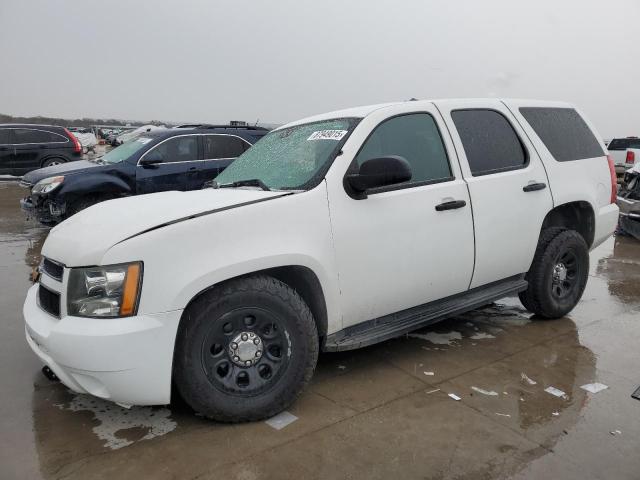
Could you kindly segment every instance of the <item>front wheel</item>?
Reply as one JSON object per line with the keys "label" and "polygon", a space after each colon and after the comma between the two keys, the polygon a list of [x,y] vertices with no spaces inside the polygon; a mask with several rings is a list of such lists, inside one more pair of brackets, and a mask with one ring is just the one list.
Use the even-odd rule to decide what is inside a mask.
{"label": "front wheel", "polygon": [[584,291],[588,277],[589,263],[589,256],[587,244],[581,235],[577,231],[554,228],[543,231],[530,269],[525,278],[529,284],[528,289],[520,293],[519,297],[526,309],[545,319],[553,319],[562,317],[571,311],[579,301]]}
{"label": "front wheel", "polygon": [[227,422],[253,421],[273,416],[292,404],[312,377],[318,357],[318,336],[315,322],[307,305],[297,293],[285,284],[269,276],[251,276],[230,281],[203,294],[185,310],[176,342],[174,362],[174,379],[178,390],[183,398],[194,410],[211,419]]}
{"label": "front wheel", "polygon": [[52,158],[45,160],[42,164],[42,168],[58,165],[59,165],[66,162],[64,160],[60,158]]}

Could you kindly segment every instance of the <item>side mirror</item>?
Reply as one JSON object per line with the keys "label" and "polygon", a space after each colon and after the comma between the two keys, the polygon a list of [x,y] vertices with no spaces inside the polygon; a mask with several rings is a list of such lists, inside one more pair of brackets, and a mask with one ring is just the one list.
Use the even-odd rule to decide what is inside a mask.
{"label": "side mirror", "polygon": [[139,162],[140,165],[144,167],[153,166],[163,162],[163,158],[159,153],[154,151],[151,151],[145,155]]}
{"label": "side mirror", "polygon": [[412,176],[411,167],[407,160],[399,156],[389,156],[369,159],[363,162],[358,171],[347,175],[346,180],[353,191],[362,196],[367,190],[402,183],[411,180]]}

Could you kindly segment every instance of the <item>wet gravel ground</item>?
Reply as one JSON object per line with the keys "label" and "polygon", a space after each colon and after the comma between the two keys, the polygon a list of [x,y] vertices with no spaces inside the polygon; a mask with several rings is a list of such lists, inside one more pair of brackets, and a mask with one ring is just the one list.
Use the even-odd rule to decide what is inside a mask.
{"label": "wet gravel ground", "polygon": [[[640,383],[640,242],[627,238],[613,238],[592,252],[590,278],[583,299],[569,317],[554,321],[537,321],[512,298],[383,344],[352,352],[322,355],[311,387],[289,411],[290,415],[277,429],[264,422],[239,425],[214,424],[196,416],[180,403],[166,407],[125,409],[91,397],[73,394],[60,384],[48,381],[40,372],[41,365],[25,343],[21,310],[32,268],[39,263],[39,252],[49,230],[23,220],[17,201],[25,192],[14,182],[0,183],[0,383],[0,479],[34,479],[151,478],[156,479],[363,478],[485,478],[640,479],[640,402],[630,396]],[[609,387],[597,393],[587,392],[582,386],[598,382]]]}

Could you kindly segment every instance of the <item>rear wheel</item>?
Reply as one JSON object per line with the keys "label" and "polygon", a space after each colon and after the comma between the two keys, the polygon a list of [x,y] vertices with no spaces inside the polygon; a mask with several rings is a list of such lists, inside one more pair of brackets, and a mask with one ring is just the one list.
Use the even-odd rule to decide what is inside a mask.
{"label": "rear wheel", "polygon": [[47,159],[42,163],[42,167],[44,168],[56,165],[61,165],[59,164],[65,163],[65,160],[61,158],[51,158]]}
{"label": "rear wheel", "polygon": [[531,268],[525,277],[529,284],[528,289],[520,293],[519,297],[525,308],[543,318],[550,319],[560,318],[570,312],[580,300],[587,282],[589,266],[588,246],[581,235],[575,231],[557,228],[553,228],[544,231],[541,236]]}
{"label": "rear wheel", "polygon": [[270,417],[282,411],[294,402],[312,376],[318,356],[318,338],[316,326],[309,308],[298,294],[285,284],[273,278],[265,276],[251,276],[230,281],[204,294],[192,303],[185,312],[176,343],[174,363],[174,379],[181,396],[193,409],[211,419],[227,422],[251,421]]}

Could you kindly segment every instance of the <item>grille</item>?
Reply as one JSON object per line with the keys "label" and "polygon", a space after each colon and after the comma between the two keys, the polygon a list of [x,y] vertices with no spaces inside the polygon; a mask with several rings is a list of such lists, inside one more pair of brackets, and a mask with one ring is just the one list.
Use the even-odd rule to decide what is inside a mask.
{"label": "grille", "polygon": [[48,275],[53,278],[61,281],[63,274],[63,266],[46,258],[44,258],[42,266],[43,271]]}
{"label": "grille", "polygon": [[60,294],[52,291],[45,287],[41,284],[39,288],[38,294],[39,300],[39,304],[42,309],[48,313],[56,317],[60,317]]}

